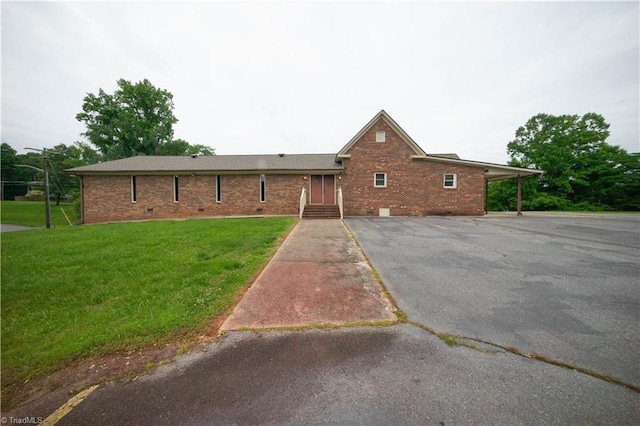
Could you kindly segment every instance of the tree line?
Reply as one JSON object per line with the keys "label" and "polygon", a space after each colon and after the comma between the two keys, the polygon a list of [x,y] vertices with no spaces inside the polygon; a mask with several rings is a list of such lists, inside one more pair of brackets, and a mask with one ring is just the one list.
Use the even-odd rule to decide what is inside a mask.
{"label": "tree line", "polygon": [[[609,145],[606,141],[610,134],[609,125],[601,115],[594,113],[555,116],[542,113],[533,117],[516,130],[515,139],[506,145],[510,158],[509,165],[517,167],[532,167],[546,171],[541,177],[526,178],[523,182],[523,210],[640,210],[640,157],[638,153],[629,153],[617,146]],[[154,87],[147,79],[134,84],[121,78],[113,95],[99,89],[97,94],[87,94],[84,98],[81,111],[75,118],[85,125],[84,141],[77,141],[70,145],[59,144],[44,152],[53,177],[58,180],[59,189],[52,186],[52,191],[75,192],[79,190],[79,181],[63,172],[65,169],[138,155],[185,155],[192,154],[215,155],[215,150],[203,145],[193,145],[181,139],[174,139],[173,125],[178,121],[174,114],[173,95],[166,90]],[[41,180],[36,171],[15,166],[26,165],[42,168],[44,155],[34,152],[19,155],[9,144],[3,143],[1,157],[3,190],[2,199],[12,199],[16,195],[24,195],[27,185],[12,182],[33,182]],[[490,183],[487,201],[489,210],[516,210],[516,180],[510,179]]]}
{"label": "tree line", "polygon": [[111,95],[100,88],[97,94],[88,94],[83,98],[82,111],[76,115],[76,119],[85,125],[86,130],[81,134],[87,141],[77,141],[69,145],[59,144],[39,152],[29,152],[25,154],[19,154],[8,143],[2,143],[1,160],[2,199],[12,199],[17,195],[25,195],[28,189],[37,186],[36,182],[42,182],[42,174],[32,169],[17,166],[26,165],[42,169],[46,158],[51,180],[51,194],[59,193],[72,194],[79,191],[79,181],[63,171],[66,169],[139,155],[187,155],[192,154],[215,155],[215,150],[207,146],[187,143],[184,139],[175,139],[173,125],[178,121],[173,112],[174,107],[172,94],[166,90],[154,87],[147,79],[134,84],[121,78],[117,83],[118,88]]}
{"label": "tree line", "polygon": [[[640,154],[630,153],[618,146],[609,145],[606,141],[610,134],[609,125],[600,114],[590,113],[582,115],[563,115],[557,116],[541,113],[529,119],[525,125],[518,128],[514,139],[506,145],[510,158],[509,165],[517,167],[529,167],[544,170],[545,174],[540,177],[524,179],[522,189],[522,206],[524,210],[639,211],[640,207]],[[488,210],[516,210],[516,179],[490,182],[488,196]]]}

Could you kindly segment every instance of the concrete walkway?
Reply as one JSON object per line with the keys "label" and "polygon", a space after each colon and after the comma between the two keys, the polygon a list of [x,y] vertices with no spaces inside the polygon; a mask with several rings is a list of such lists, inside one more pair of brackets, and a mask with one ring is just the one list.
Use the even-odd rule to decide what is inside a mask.
{"label": "concrete walkway", "polygon": [[391,321],[396,320],[391,304],[382,294],[382,289],[374,277],[366,259],[341,220],[300,220],[272,259],[249,289],[232,314],[223,324],[221,329],[227,331],[231,330],[305,326],[315,324],[341,324],[355,322]]}
{"label": "concrete walkway", "polygon": [[38,229],[39,228],[15,225],[7,224],[1,224],[0,227],[0,233],[10,232],[23,231],[27,230]]}

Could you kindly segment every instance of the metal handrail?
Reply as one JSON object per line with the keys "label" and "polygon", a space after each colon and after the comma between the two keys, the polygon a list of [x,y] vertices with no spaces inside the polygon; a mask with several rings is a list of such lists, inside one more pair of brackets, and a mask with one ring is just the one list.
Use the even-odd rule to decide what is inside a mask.
{"label": "metal handrail", "polygon": [[300,219],[302,218],[304,209],[306,204],[306,189],[307,188],[303,187],[301,192],[300,199],[299,217]]}

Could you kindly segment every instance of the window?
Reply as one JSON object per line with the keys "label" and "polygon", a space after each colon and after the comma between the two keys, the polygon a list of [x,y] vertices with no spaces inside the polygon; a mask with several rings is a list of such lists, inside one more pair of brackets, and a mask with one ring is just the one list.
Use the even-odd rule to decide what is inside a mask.
{"label": "window", "polygon": [[379,188],[386,188],[387,184],[387,174],[385,173],[375,173],[374,176],[374,187]]}
{"label": "window", "polygon": [[265,175],[260,175],[260,202],[265,202],[266,200],[266,179]]}
{"label": "window", "polygon": [[136,176],[131,176],[131,200],[134,204],[135,203],[137,202],[136,185]]}
{"label": "window", "polygon": [[216,202],[221,202],[221,177],[220,175],[216,175]]}
{"label": "window", "polygon": [[444,174],[444,188],[454,188],[454,190],[457,186],[457,175],[452,173],[448,173]]}
{"label": "window", "polygon": [[376,142],[385,142],[385,131],[376,131]]}
{"label": "window", "polygon": [[179,200],[179,189],[178,176],[174,176],[173,179],[174,198],[174,202],[178,202]]}

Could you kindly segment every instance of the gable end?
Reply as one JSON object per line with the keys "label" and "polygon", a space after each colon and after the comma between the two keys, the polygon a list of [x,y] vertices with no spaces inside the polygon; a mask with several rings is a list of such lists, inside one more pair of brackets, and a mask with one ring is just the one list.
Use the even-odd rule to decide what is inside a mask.
{"label": "gable end", "polygon": [[420,146],[383,110],[382,110],[372,118],[336,155],[336,161],[339,161],[344,158],[350,158],[349,152],[354,145],[380,120],[382,120],[397,133],[400,137],[411,149],[415,153],[414,155],[419,158],[423,158],[427,156]]}

